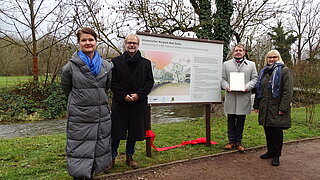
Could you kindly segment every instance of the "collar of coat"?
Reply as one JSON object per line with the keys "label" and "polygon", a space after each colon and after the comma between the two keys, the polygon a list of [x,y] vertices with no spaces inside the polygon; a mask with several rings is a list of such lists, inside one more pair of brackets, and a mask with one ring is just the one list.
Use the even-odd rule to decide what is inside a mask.
{"label": "collar of coat", "polygon": [[246,64],[246,65],[249,63],[245,62],[248,60],[244,57],[242,58],[239,60],[238,60],[235,58],[233,58],[235,63],[240,66],[242,63]]}
{"label": "collar of coat", "polygon": [[[105,63],[102,63],[101,68],[99,73],[96,77],[92,74],[90,69],[80,58],[77,53],[78,52],[75,52],[70,60],[70,62],[71,62],[78,66],[80,70],[87,78],[94,79],[97,81],[101,80],[104,76],[106,76],[109,71],[110,71],[113,66],[114,65],[110,65],[110,67],[107,67]],[[104,61],[101,57],[102,62]]]}
{"label": "collar of coat", "polygon": [[125,62],[127,62],[129,66],[137,64],[140,59],[142,58],[141,56],[141,52],[138,50],[135,55],[131,57],[127,52],[124,52],[123,55],[123,59],[127,61]]}

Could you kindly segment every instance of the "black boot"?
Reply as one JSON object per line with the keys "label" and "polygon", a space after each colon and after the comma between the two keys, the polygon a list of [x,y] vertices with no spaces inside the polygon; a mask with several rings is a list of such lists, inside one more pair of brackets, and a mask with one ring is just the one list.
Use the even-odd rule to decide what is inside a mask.
{"label": "black boot", "polygon": [[266,153],[260,156],[260,159],[269,159],[273,157],[269,152]]}
{"label": "black boot", "polygon": [[272,161],[272,165],[275,166],[279,166],[280,165],[279,156],[274,156],[276,157],[273,157]]}

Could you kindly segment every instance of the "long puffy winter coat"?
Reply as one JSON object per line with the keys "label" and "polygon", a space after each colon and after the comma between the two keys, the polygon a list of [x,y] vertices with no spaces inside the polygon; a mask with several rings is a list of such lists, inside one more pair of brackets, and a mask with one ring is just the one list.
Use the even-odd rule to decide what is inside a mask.
{"label": "long puffy winter coat", "polygon": [[245,88],[249,91],[245,92],[228,92],[226,91],[225,95],[224,110],[225,114],[230,114],[245,115],[250,114],[252,109],[251,102],[251,90],[255,87],[258,77],[256,67],[254,62],[245,59],[239,66],[236,61],[235,62],[234,58],[223,63],[222,76],[221,85],[223,89],[226,89],[230,87],[230,72],[244,72],[245,78]]}
{"label": "long puffy winter coat", "polygon": [[[253,108],[255,109],[259,109],[259,115],[258,120],[260,125],[272,127],[276,127],[289,128],[291,127],[291,105],[293,94],[293,78],[291,73],[288,67],[283,67],[281,74],[281,83],[280,94],[277,98],[273,98],[271,91],[268,87],[270,76],[267,72],[262,79],[262,92],[263,96],[260,98],[255,97]],[[278,114],[279,110],[285,112],[285,114],[281,115]]]}
{"label": "long puffy winter coat", "polygon": [[[112,61],[114,65],[112,72],[112,78],[111,89],[113,93],[112,108],[112,139],[121,140],[128,139],[138,141],[145,139],[145,134],[146,128],[145,124],[146,118],[147,101],[147,97],[153,86],[154,82],[152,71],[151,62],[147,59],[142,57],[139,50],[132,58],[125,51],[121,56],[115,57]],[[140,98],[136,101],[130,102],[125,101],[125,97],[136,92]]]}
{"label": "long puffy winter coat", "polygon": [[69,174],[74,177],[82,177],[91,178],[91,174],[102,172],[111,162],[111,119],[110,110],[108,106],[108,98],[106,93],[111,83],[111,73],[112,63],[102,59],[102,64],[100,72],[97,76],[93,76],[89,68],[79,57],[76,52],[70,61],[62,68],[61,77],[61,85],[67,97],[68,95],[68,103],[67,108],[68,112],[67,133],[66,153],[67,157],[67,166]]}

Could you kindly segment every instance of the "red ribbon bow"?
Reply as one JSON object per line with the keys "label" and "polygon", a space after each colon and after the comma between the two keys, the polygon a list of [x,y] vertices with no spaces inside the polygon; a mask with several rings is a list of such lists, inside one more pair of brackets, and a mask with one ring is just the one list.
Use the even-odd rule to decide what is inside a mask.
{"label": "red ribbon bow", "polygon": [[[182,141],[182,143],[178,145],[171,146],[160,148],[155,147],[154,142],[154,140],[156,136],[152,130],[147,130],[146,133],[146,137],[152,138],[151,139],[151,146],[157,151],[165,151],[171,149],[172,149],[185,145],[189,144],[193,144],[206,143],[206,138],[204,137],[198,138],[195,140],[186,141]],[[219,144],[213,141],[210,141],[211,144]]]}

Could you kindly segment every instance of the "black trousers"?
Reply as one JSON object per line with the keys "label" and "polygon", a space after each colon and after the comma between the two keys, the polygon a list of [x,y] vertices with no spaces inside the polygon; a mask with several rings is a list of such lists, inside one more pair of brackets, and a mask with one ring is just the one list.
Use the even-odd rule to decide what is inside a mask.
{"label": "black trousers", "polygon": [[266,136],[267,148],[268,152],[266,152],[272,156],[281,156],[281,153],[283,145],[283,128],[279,127],[272,127],[264,126],[265,136]]}
{"label": "black trousers", "polygon": [[241,145],[243,131],[245,122],[246,115],[240,115],[232,114],[228,114],[228,120],[227,118],[228,124],[228,135],[229,143],[240,143]]}

